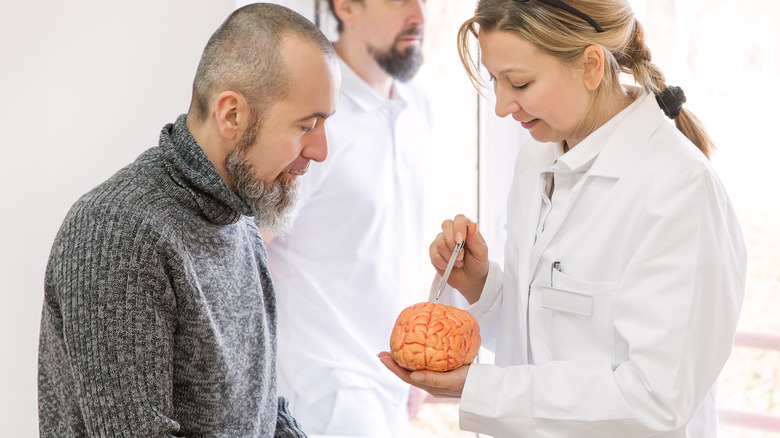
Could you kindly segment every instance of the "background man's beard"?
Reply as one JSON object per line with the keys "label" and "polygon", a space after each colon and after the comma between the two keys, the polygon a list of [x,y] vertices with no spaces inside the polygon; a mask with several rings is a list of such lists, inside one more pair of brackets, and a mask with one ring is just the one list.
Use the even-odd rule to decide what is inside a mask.
{"label": "background man's beard", "polygon": [[422,52],[415,47],[408,47],[402,52],[397,49],[398,41],[401,37],[414,32],[405,32],[399,36],[389,50],[382,52],[376,49],[369,47],[369,51],[373,55],[374,59],[383,70],[396,79],[402,82],[410,80],[418,71],[422,63]]}
{"label": "background man's beard", "polygon": [[297,181],[293,180],[289,181],[275,180],[269,189],[256,176],[253,166],[247,159],[247,152],[249,145],[253,144],[257,133],[257,126],[251,126],[242,137],[241,142],[226,158],[225,164],[228,175],[235,182],[237,195],[249,205],[253,213],[255,221],[259,227],[278,235],[288,234],[292,228],[292,220],[289,213],[297,198]]}

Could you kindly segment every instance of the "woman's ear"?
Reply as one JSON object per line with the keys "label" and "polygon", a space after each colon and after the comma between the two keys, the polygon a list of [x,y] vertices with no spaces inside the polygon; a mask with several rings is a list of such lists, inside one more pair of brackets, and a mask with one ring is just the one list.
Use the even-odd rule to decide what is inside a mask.
{"label": "woman's ear", "polygon": [[596,45],[589,45],[584,51],[582,55],[583,77],[584,85],[588,90],[593,91],[597,89],[603,79],[605,72],[605,56],[602,48]]}

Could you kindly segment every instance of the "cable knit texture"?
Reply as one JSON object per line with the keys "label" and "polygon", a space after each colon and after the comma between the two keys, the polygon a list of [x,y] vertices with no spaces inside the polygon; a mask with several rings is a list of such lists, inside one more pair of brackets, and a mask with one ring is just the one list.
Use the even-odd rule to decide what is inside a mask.
{"label": "cable knit texture", "polygon": [[285,400],[276,396],[276,305],[264,247],[247,205],[230,190],[186,128],[184,115],[162,129],[159,147],[147,150],[136,161],[78,200],[67,215],[53,245],[46,273],[39,351],[39,424],[41,437],[305,437],[295,420],[288,413]]}

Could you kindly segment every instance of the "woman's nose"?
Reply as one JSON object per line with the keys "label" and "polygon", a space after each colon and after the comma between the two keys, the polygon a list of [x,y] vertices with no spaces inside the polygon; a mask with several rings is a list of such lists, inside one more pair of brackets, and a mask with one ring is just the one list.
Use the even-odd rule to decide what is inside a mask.
{"label": "woman's nose", "polygon": [[520,104],[514,99],[510,98],[506,96],[502,93],[497,91],[496,94],[496,102],[495,111],[496,115],[502,118],[517,112],[521,110]]}

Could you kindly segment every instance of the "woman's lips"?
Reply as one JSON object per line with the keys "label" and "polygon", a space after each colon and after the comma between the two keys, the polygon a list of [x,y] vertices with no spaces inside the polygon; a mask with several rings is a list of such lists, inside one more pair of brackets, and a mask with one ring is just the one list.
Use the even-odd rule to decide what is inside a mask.
{"label": "woman's lips", "polygon": [[526,129],[529,130],[539,122],[539,119],[531,119],[533,120],[525,121],[520,121],[521,125]]}

